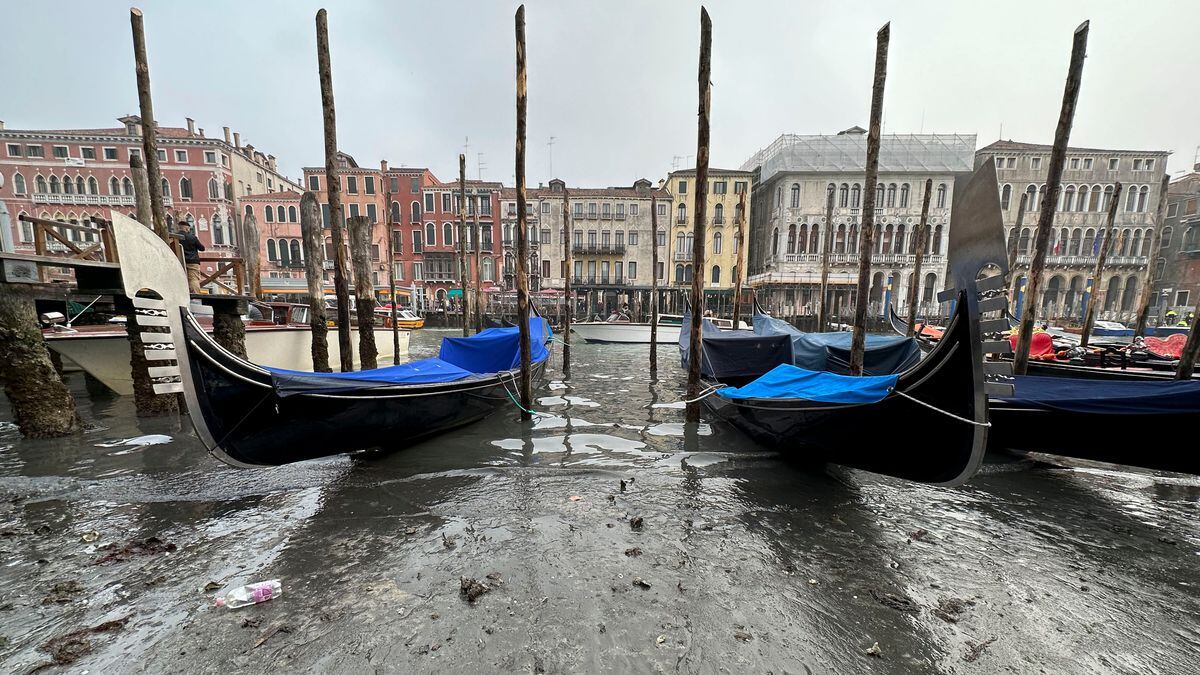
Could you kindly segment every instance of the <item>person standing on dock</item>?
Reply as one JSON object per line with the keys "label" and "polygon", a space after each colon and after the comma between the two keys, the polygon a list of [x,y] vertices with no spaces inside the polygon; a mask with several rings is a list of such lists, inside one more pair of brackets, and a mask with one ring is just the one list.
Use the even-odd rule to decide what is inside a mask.
{"label": "person standing on dock", "polygon": [[199,252],[205,250],[204,246],[192,232],[190,223],[184,221],[179,224],[179,231],[173,235],[178,239],[184,253],[184,260],[188,278],[189,292],[193,294],[201,293],[200,281],[201,277]]}

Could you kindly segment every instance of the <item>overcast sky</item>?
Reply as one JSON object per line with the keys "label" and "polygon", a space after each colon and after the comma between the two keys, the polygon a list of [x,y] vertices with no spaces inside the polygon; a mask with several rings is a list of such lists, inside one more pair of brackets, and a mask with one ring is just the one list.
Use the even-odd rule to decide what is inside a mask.
{"label": "overcast sky", "polygon": [[[1170,150],[1172,173],[1191,168],[1200,140],[1196,31],[1200,23],[1200,2],[1019,1],[991,2],[842,2],[719,0],[706,3],[714,23],[712,165],[734,168],[781,133],[829,133],[867,122],[875,31],[892,21],[884,133],[977,133],[980,147],[998,138],[1051,143],[1075,26],[1091,19],[1090,47],[1071,144],[1091,147]],[[429,166],[443,181],[457,177],[457,156],[469,140],[469,176],[487,178],[513,184],[515,117],[514,3],[488,1],[278,2],[145,0],[155,110],[161,125],[182,126],[189,115],[212,137],[228,124],[256,147],[275,155],[289,176],[324,162],[315,44],[315,10],[328,8],[340,147],[365,165]],[[551,136],[554,174],[577,186],[630,185],[637,177],[658,178],[693,161],[696,146],[697,68],[700,3],[688,1],[536,0],[526,3],[529,69],[528,184],[551,178]],[[138,111],[127,1],[88,0],[41,3],[1,0],[6,32],[0,43],[0,114],[10,129],[116,126],[115,117]]]}

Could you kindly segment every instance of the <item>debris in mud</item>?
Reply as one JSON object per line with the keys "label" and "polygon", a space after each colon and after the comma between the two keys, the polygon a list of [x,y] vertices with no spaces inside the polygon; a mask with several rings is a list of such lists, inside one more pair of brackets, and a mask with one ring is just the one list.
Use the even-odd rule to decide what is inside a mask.
{"label": "debris in mud", "polygon": [[500,582],[501,578],[501,574],[498,572],[493,572],[486,575],[486,578],[492,581]]}
{"label": "debris in mud", "polygon": [[620,480],[620,492],[625,493],[627,488],[627,485],[625,480]]}
{"label": "debris in mud", "polygon": [[638,587],[645,589],[651,588],[651,584],[639,577],[635,577],[632,582],[632,585]]}
{"label": "debris in mud", "polygon": [[86,531],[81,534],[81,541],[85,543],[90,543],[94,542],[98,540],[100,536],[99,532],[93,529]]}
{"label": "debris in mud", "polygon": [[68,603],[72,601],[74,596],[82,592],[83,588],[76,580],[55,583],[50,592],[42,601],[43,605]]}
{"label": "debris in mud", "polygon": [[92,651],[93,645],[87,636],[109,632],[122,628],[130,620],[132,614],[120,619],[104,622],[93,627],[77,630],[62,636],[52,639],[41,646],[40,650],[50,655],[54,664],[61,665],[70,664]]}
{"label": "debris in mud", "polygon": [[243,628],[254,627],[258,627],[261,623],[261,618],[253,617],[247,617],[242,619],[241,626]]}
{"label": "debris in mud", "polygon": [[165,582],[167,579],[165,575],[160,575],[160,576],[144,581],[143,584],[146,587],[153,587]]}
{"label": "debris in mud", "polygon": [[968,607],[976,605],[975,601],[964,599],[951,597],[939,599],[938,606],[931,611],[934,615],[949,623],[955,623],[959,620],[959,616],[967,611]]}
{"label": "debris in mud", "polygon": [[405,529],[405,534],[408,535],[413,535],[417,534],[418,530],[416,527],[409,527]]}
{"label": "debris in mud", "polygon": [[444,532],[443,532],[441,536],[443,546],[447,549],[453,549],[456,545],[455,541],[456,537],[452,537],[448,538]]}
{"label": "debris in mud", "polygon": [[872,656],[878,658],[882,658],[882,651],[877,641],[872,646],[866,649],[864,653],[867,655]]}
{"label": "debris in mud", "polygon": [[221,589],[221,584],[217,582],[213,581],[209,581],[203,586],[202,590],[206,593]]}
{"label": "debris in mud", "polygon": [[473,604],[477,598],[491,591],[491,587],[480,582],[473,578],[463,576],[460,579],[460,594],[466,597],[467,601]]}
{"label": "debris in mud", "polygon": [[1158,537],[1158,541],[1170,545],[1177,545],[1177,541],[1169,537],[1163,536]]}
{"label": "debris in mud", "polygon": [[967,644],[968,648],[966,652],[962,655],[962,660],[969,663],[976,661],[983,653],[990,644],[995,643],[998,638],[994,636],[986,640],[977,644],[969,641]]}
{"label": "debris in mud", "polygon": [[173,439],[169,436],[160,434],[152,434],[132,438],[120,439],[94,444],[95,447],[104,448],[113,448],[123,446],[140,447],[170,443]]}
{"label": "debris in mud", "polygon": [[37,535],[43,535],[52,533],[52,528],[47,524],[43,524],[33,529],[33,533]]}
{"label": "debris in mud", "polygon": [[173,552],[177,549],[176,545],[152,536],[143,540],[132,540],[119,547],[115,542],[102,546],[97,550],[108,551],[105,555],[95,561],[95,565],[102,565],[114,562],[123,562],[137,556],[150,555]]}
{"label": "debris in mud", "polygon": [[911,543],[913,541],[923,541],[928,534],[928,531],[924,529],[918,529],[914,531],[909,533],[909,538],[908,543]]}
{"label": "debris in mud", "polygon": [[870,592],[875,599],[882,604],[898,611],[914,613],[918,611],[918,606],[910,599],[906,597],[875,589],[871,589]]}
{"label": "debris in mud", "polygon": [[686,590],[681,581],[680,581],[678,582],[677,583],[677,589],[679,593],[683,593]]}
{"label": "debris in mud", "polygon": [[573,502],[577,502],[581,500],[582,499],[581,497],[576,495],[573,495],[569,497],[569,501]]}
{"label": "debris in mud", "polygon": [[636,530],[641,530],[643,526],[644,521],[642,516],[634,516],[630,521],[630,525],[631,529]]}
{"label": "debris in mud", "polygon": [[642,555],[642,551],[639,547],[634,547],[625,550],[623,555],[630,557],[636,557]]}
{"label": "debris in mud", "polygon": [[255,642],[254,648],[258,648],[266,642],[277,633],[291,633],[295,629],[285,624],[281,624],[272,627]]}
{"label": "debris in mud", "polygon": [[666,640],[667,639],[665,635],[659,635],[656,639],[656,644],[663,644]]}
{"label": "debris in mud", "polygon": [[733,635],[738,641],[747,642],[753,639],[753,635],[750,633],[744,630],[744,626],[736,626]]}

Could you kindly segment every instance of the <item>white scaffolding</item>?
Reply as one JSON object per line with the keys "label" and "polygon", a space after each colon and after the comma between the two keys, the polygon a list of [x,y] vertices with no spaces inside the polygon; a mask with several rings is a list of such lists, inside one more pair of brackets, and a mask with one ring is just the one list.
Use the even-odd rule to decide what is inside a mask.
{"label": "white scaffolding", "polygon": [[[865,173],[867,134],[847,133],[835,135],[808,135],[784,134],[743,163],[741,170],[750,171],[761,166],[760,182],[765,183],[780,172],[835,173]],[[976,138],[974,134],[894,134],[881,136],[879,173],[953,173],[973,171]]]}

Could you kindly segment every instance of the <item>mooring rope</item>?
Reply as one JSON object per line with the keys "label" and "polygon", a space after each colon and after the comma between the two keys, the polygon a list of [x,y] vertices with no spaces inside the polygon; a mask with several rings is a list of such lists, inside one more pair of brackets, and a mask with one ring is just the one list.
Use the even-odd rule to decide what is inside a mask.
{"label": "mooring rope", "polygon": [[976,426],[987,427],[991,426],[990,422],[978,422],[974,420],[968,419],[942,409],[920,400],[900,390],[893,390],[894,393],[925,407],[959,421]]}

